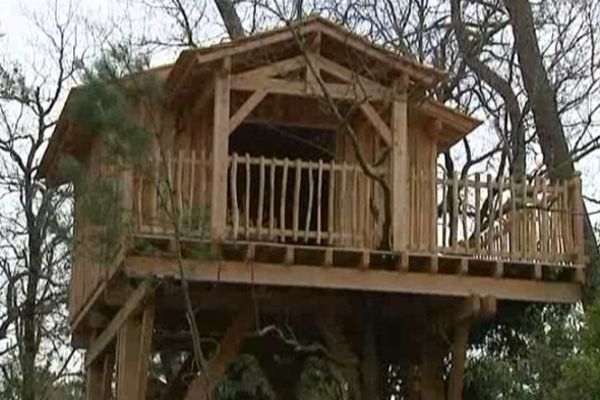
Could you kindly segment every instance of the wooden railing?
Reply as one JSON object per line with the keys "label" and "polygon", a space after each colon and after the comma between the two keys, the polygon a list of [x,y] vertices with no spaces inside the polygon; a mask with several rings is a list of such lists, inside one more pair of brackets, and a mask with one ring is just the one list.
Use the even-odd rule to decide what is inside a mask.
{"label": "wooden railing", "polygon": [[[463,179],[457,175],[438,177],[410,170],[410,215],[406,216],[406,227],[409,231],[408,252],[459,255],[479,258],[559,264],[583,263],[583,233],[581,189],[579,177],[567,181],[553,182],[540,178],[523,181],[506,178],[499,180],[477,174]],[[227,186],[227,238],[233,240],[277,242],[370,249],[379,248],[381,239],[382,212],[381,195],[373,181],[366,176],[359,166],[331,161],[310,161],[260,157],[232,154],[228,159]],[[182,235],[208,238],[211,163],[207,155],[188,151],[181,151],[150,163],[142,173],[135,174],[132,204],[134,230],[139,233],[163,235],[173,232],[173,217],[179,218]]]}
{"label": "wooden railing", "polygon": [[[412,226],[418,230],[435,229],[437,251],[444,254],[468,255],[473,257],[559,264],[583,262],[583,217],[580,178],[576,177],[571,180],[554,182],[541,178],[523,181],[517,181],[511,178],[493,179],[489,174],[484,178],[479,174],[462,179],[457,175],[436,178],[437,207],[432,213],[422,208],[429,205],[420,198],[426,192],[418,187],[432,187],[431,178],[411,171],[411,191],[414,197],[411,213],[417,216],[425,214],[434,219],[431,224],[418,223]],[[429,243],[415,242],[414,237],[425,236],[412,232],[409,250],[418,251],[428,250]]]}
{"label": "wooden railing", "polygon": [[372,193],[373,183],[358,166],[345,163],[297,160],[244,156],[234,154],[229,157],[229,212],[227,224],[232,239],[240,239],[348,246],[359,248],[371,248],[375,242],[376,236],[374,219],[369,208]]}
{"label": "wooden railing", "polygon": [[182,234],[197,236],[207,236],[209,230],[208,223],[208,217],[210,197],[210,173],[211,163],[208,154],[182,150],[174,154],[168,152],[161,157],[155,157],[148,162],[141,171],[137,171],[134,178],[134,192],[132,210],[133,217],[132,222],[136,232],[148,234],[167,234],[173,231],[174,223],[178,223]]}

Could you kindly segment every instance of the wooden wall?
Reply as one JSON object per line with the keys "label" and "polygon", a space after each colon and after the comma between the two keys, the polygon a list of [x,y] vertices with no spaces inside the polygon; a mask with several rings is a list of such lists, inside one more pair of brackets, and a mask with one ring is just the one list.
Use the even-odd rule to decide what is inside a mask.
{"label": "wooden wall", "polygon": [[408,135],[410,175],[410,214],[408,224],[410,228],[408,241],[410,251],[426,251],[435,249],[437,235],[434,216],[436,204],[436,172],[437,146],[434,138],[429,135],[426,128],[420,122],[413,122],[409,127]]}

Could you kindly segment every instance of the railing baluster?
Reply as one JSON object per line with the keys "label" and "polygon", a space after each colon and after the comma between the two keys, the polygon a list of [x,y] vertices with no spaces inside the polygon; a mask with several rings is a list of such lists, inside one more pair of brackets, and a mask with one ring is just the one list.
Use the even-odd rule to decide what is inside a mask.
{"label": "railing baluster", "polygon": [[312,170],[312,164],[313,163],[309,162],[307,170],[308,176],[308,181],[309,189],[307,211],[306,218],[304,239],[306,243],[309,238],[310,227],[311,221],[313,203],[314,189],[314,182]]}
{"label": "railing baluster", "polygon": [[238,238],[239,228],[239,212],[238,208],[237,187],[237,175],[238,157],[237,153],[233,153],[231,161],[230,176],[231,203],[231,207],[233,228],[233,238],[236,239]]}
{"label": "railing baluster", "polygon": [[510,199],[511,203],[510,216],[510,252],[511,258],[515,258],[518,254],[518,225],[516,209],[516,195],[517,195],[515,183],[513,176],[510,179]]}
{"label": "railing baluster", "polygon": [[196,163],[197,165],[196,151],[192,149],[190,159],[191,157],[190,164],[190,180],[188,210],[188,225],[191,231],[192,230],[195,202],[194,203],[196,180]]}
{"label": "railing baluster", "polygon": [[316,226],[317,231],[316,234],[316,243],[319,244],[321,243],[321,217],[322,219],[321,210],[322,195],[323,173],[323,160],[319,158],[318,165],[317,191],[317,212],[316,219],[317,217]]}
{"label": "railing baluster", "polygon": [[527,179],[524,177],[522,181],[522,202],[520,214],[521,214],[521,227],[522,231],[521,240],[521,257],[527,260],[528,254],[528,242],[529,238],[528,231],[528,201],[527,192],[528,190]]}
{"label": "railing baluster", "polygon": [[445,248],[449,245],[447,236],[448,230],[448,221],[447,198],[449,190],[448,185],[449,176],[444,172],[442,179],[442,247]]}
{"label": "railing baluster", "polygon": [[347,221],[348,217],[347,212],[347,192],[346,183],[347,165],[345,160],[342,164],[341,177],[341,196],[339,197],[341,214],[342,217],[339,220],[340,226],[340,230],[341,242],[346,245],[347,235]]}
{"label": "railing baluster", "polygon": [[495,198],[492,177],[489,173],[486,178],[487,187],[488,203],[488,234],[488,255],[494,255],[494,245],[495,215]]}
{"label": "railing baluster", "polygon": [[257,236],[259,240],[262,236],[263,216],[264,201],[265,179],[265,160],[264,156],[260,156],[259,175],[259,194],[257,214],[257,219],[256,223],[257,229]]}
{"label": "railing baluster", "polygon": [[372,183],[370,179],[365,175],[363,177],[365,181],[365,198],[364,221],[364,229],[362,237],[362,242],[364,247],[368,247],[372,246],[372,229],[370,215],[371,187]]}
{"label": "railing baluster", "polygon": [[301,160],[297,158],[295,168],[295,182],[293,206],[293,239],[295,242],[298,238],[299,220],[299,210],[300,192],[302,176],[301,165]]}
{"label": "railing baluster", "polygon": [[334,194],[335,186],[335,163],[333,159],[329,166],[329,177],[328,210],[328,242],[330,245],[334,243],[334,234],[335,230],[334,223],[334,209],[335,211],[334,202],[335,198]]}
{"label": "railing baluster", "polygon": [[289,159],[285,157],[283,167],[283,172],[281,188],[280,205],[280,233],[281,241],[284,241],[286,236],[285,227],[285,208],[287,188],[288,169]]}
{"label": "railing baluster", "polygon": [[459,190],[458,186],[459,176],[458,172],[455,171],[453,175],[452,184],[452,205],[451,226],[451,230],[450,234],[452,242],[452,247],[455,252],[458,251],[458,219],[459,221],[458,212],[459,211],[458,204]]}
{"label": "railing baluster", "polygon": [[357,245],[358,231],[359,205],[358,196],[358,166],[353,168],[352,201],[352,237],[351,241],[353,245]]}
{"label": "railing baluster", "polygon": [[548,195],[547,194],[548,189],[547,184],[547,179],[542,177],[541,186],[541,192],[540,219],[540,258],[545,261],[549,259],[548,254],[548,236],[547,236],[549,227],[548,224],[548,213],[549,215],[547,200]]}
{"label": "railing baluster", "polygon": [[481,182],[481,178],[480,173],[476,173],[475,176],[475,223],[475,250],[476,254],[481,254]]}
{"label": "railing baluster", "polygon": [[505,242],[504,238],[505,230],[504,205],[504,179],[501,175],[498,180],[498,205],[499,203],[498,212],[498,244],[499,256],[502,257],[505,253]]}
{"label": "railing baluster", "polygon": [[464,190],[462,213],[463,237],[465,250],[467,254],[470,252],[469,238],[468,229],[468,218],[467,214],[469,201],[469,182],[468,177],[465,173],[463,180],[463,192]]}
{"label": "railing baluster", "polygon": [[177,224],[181,227],[183,212],[183,186],[184,158],[184,154],[183,150],[179,150],[176,168],[177,177],[177,181],[175,189],[176,190],[177,210],[176,214],[178,218]]}
{"label": "railing baluster", "polygon": [[245,237],[248,238],[250,237],[250,204],[251,182],[251,172],[250,157],[247,152],[245,155],[245,184],[246,182],[245,189],[245,210],[244,208],[245,216]]}
{"label": "railing baluster", "polygon": [[535,177],[533,181],[533,192],[531,201],[532,207],[532,211],[531,232],[532,236],[530,239],[530,253],[535,260],[539,260],[539,245],[538,241],[539,237],[539,219],[540,214],[538,205],[538,201],[540,185],[540,177]]}
{"label": "railing baluster", "polygon": [[272,158],[269,163],[270,163],[270,176],[269,211],[269,239],[274,239],[275,215],[275,182],[276,164]]}

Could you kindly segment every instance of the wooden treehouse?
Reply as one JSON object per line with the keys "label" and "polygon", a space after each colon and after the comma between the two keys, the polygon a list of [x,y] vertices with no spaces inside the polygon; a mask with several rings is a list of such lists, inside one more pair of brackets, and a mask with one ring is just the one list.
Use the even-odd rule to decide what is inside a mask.
{"label": "wooden treehouse", "polygon": [[[460,399],[465,348],[470,323],[483,316],[490,316],[512,302],[576,302],[580,299],[584,267],[581,185],[579,177],[566,181],[499,179],[488,175],[448,176],[437,164],[438,155],[480,125],[477,120],[424,96],[444,78],[443,73],[375,46],[321,19],[309,19],[294,25],[207,48],[184,51],[173,65],[145,72],[165,81],[167,100],[161,111],[162,137],[154,143],[144,168],[111,168],[105,159],[101,142],[84,133],[67,111],[77,94],[72,91],[43,160],[42,171],[49,184],[65,183],[58,166],[63,157],[72,155],[84,164],[87,178],[109,175],[119,183],[121,207],[127,216],[127,232],[113,250],[110,262],[94,255],[90,222],[77,211],[81,200],[76,196],[75,244],[69,303],[74,345],[87,349],[88,398],[109,399],[115,370],[116,399],[168,398],[202,398],[207,382],[217,382],[236,353],[261,348],[260,324],[269,324],[285,315],[301,331],[316,338],[326,321],[335,321],[349,348],[360,348],[360,331],[352,327],[357,301],[377,301],[377,314],[388,333],[388,350],[379,360],[402,366],[408,398],[443,399],[446,381],[449,399]],[[213,337],[220,345],[207,361],[204,374],[190,378],[190,362],[157,395],[155,378],[147,371],[151,355],[166,349],[191,352],[192,346],[179,281],[181,277],[177,254],[181,257],[201,335]],[[433,326],[453,335],[451,372],[446,374],[442,364],[446,353]],[[156,180],[169,181],[167,201]]]}

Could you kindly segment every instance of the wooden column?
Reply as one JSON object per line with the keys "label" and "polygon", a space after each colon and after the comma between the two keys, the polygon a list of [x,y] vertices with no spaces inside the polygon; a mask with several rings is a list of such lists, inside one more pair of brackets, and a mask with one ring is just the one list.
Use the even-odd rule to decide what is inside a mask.
{"label": "wooden column", "polygon": [[409,193],[409,169],[408,146],[408,114],[407,99],[408,79],[408,75],[404,75],[394,82],[394,92],[396,96],[392,104],[391,123],[392,139],[390,157],[391,208],[392,250],[398,251],[407,250],[409,227],[407,226],[408,218],[410,214]]}
{"label": "wooden column", "polygon": [[112,379],[114,368],[114,354],[110,352],[101,357],[103,358],[95,361],[87,368],[86,385],[86,400],[111,400],[111,395]]}
{"label": "wooden column", "polygon": [[450,374],[447,399],[450,400],[461,400],[462,396],[464,381],[464,373],[466,354],[471,323],[471,319],[467,319],[456,326],[454,333],[454,337],[452,347],[452,366]]}
{"label": "wooden column", "polygon": [[210,227],[211,239],[216,240],[223,239],[226,232],[227,192],[228,143],[230,111],[230,58],[226,58],[223,62],[222,68],[215,74],[214,83],[214,102],[213,125],[212,156],[212,184],[210,210]]}
{"label": "wooden column", "polygon": [[148,367],[151,355],[152,335],[154,324],[154,304],[151,302],[146,305],[140,318],[133,317],[126,321],[119,331],[117,341],[117,400],[145,400],[148,377]]}

